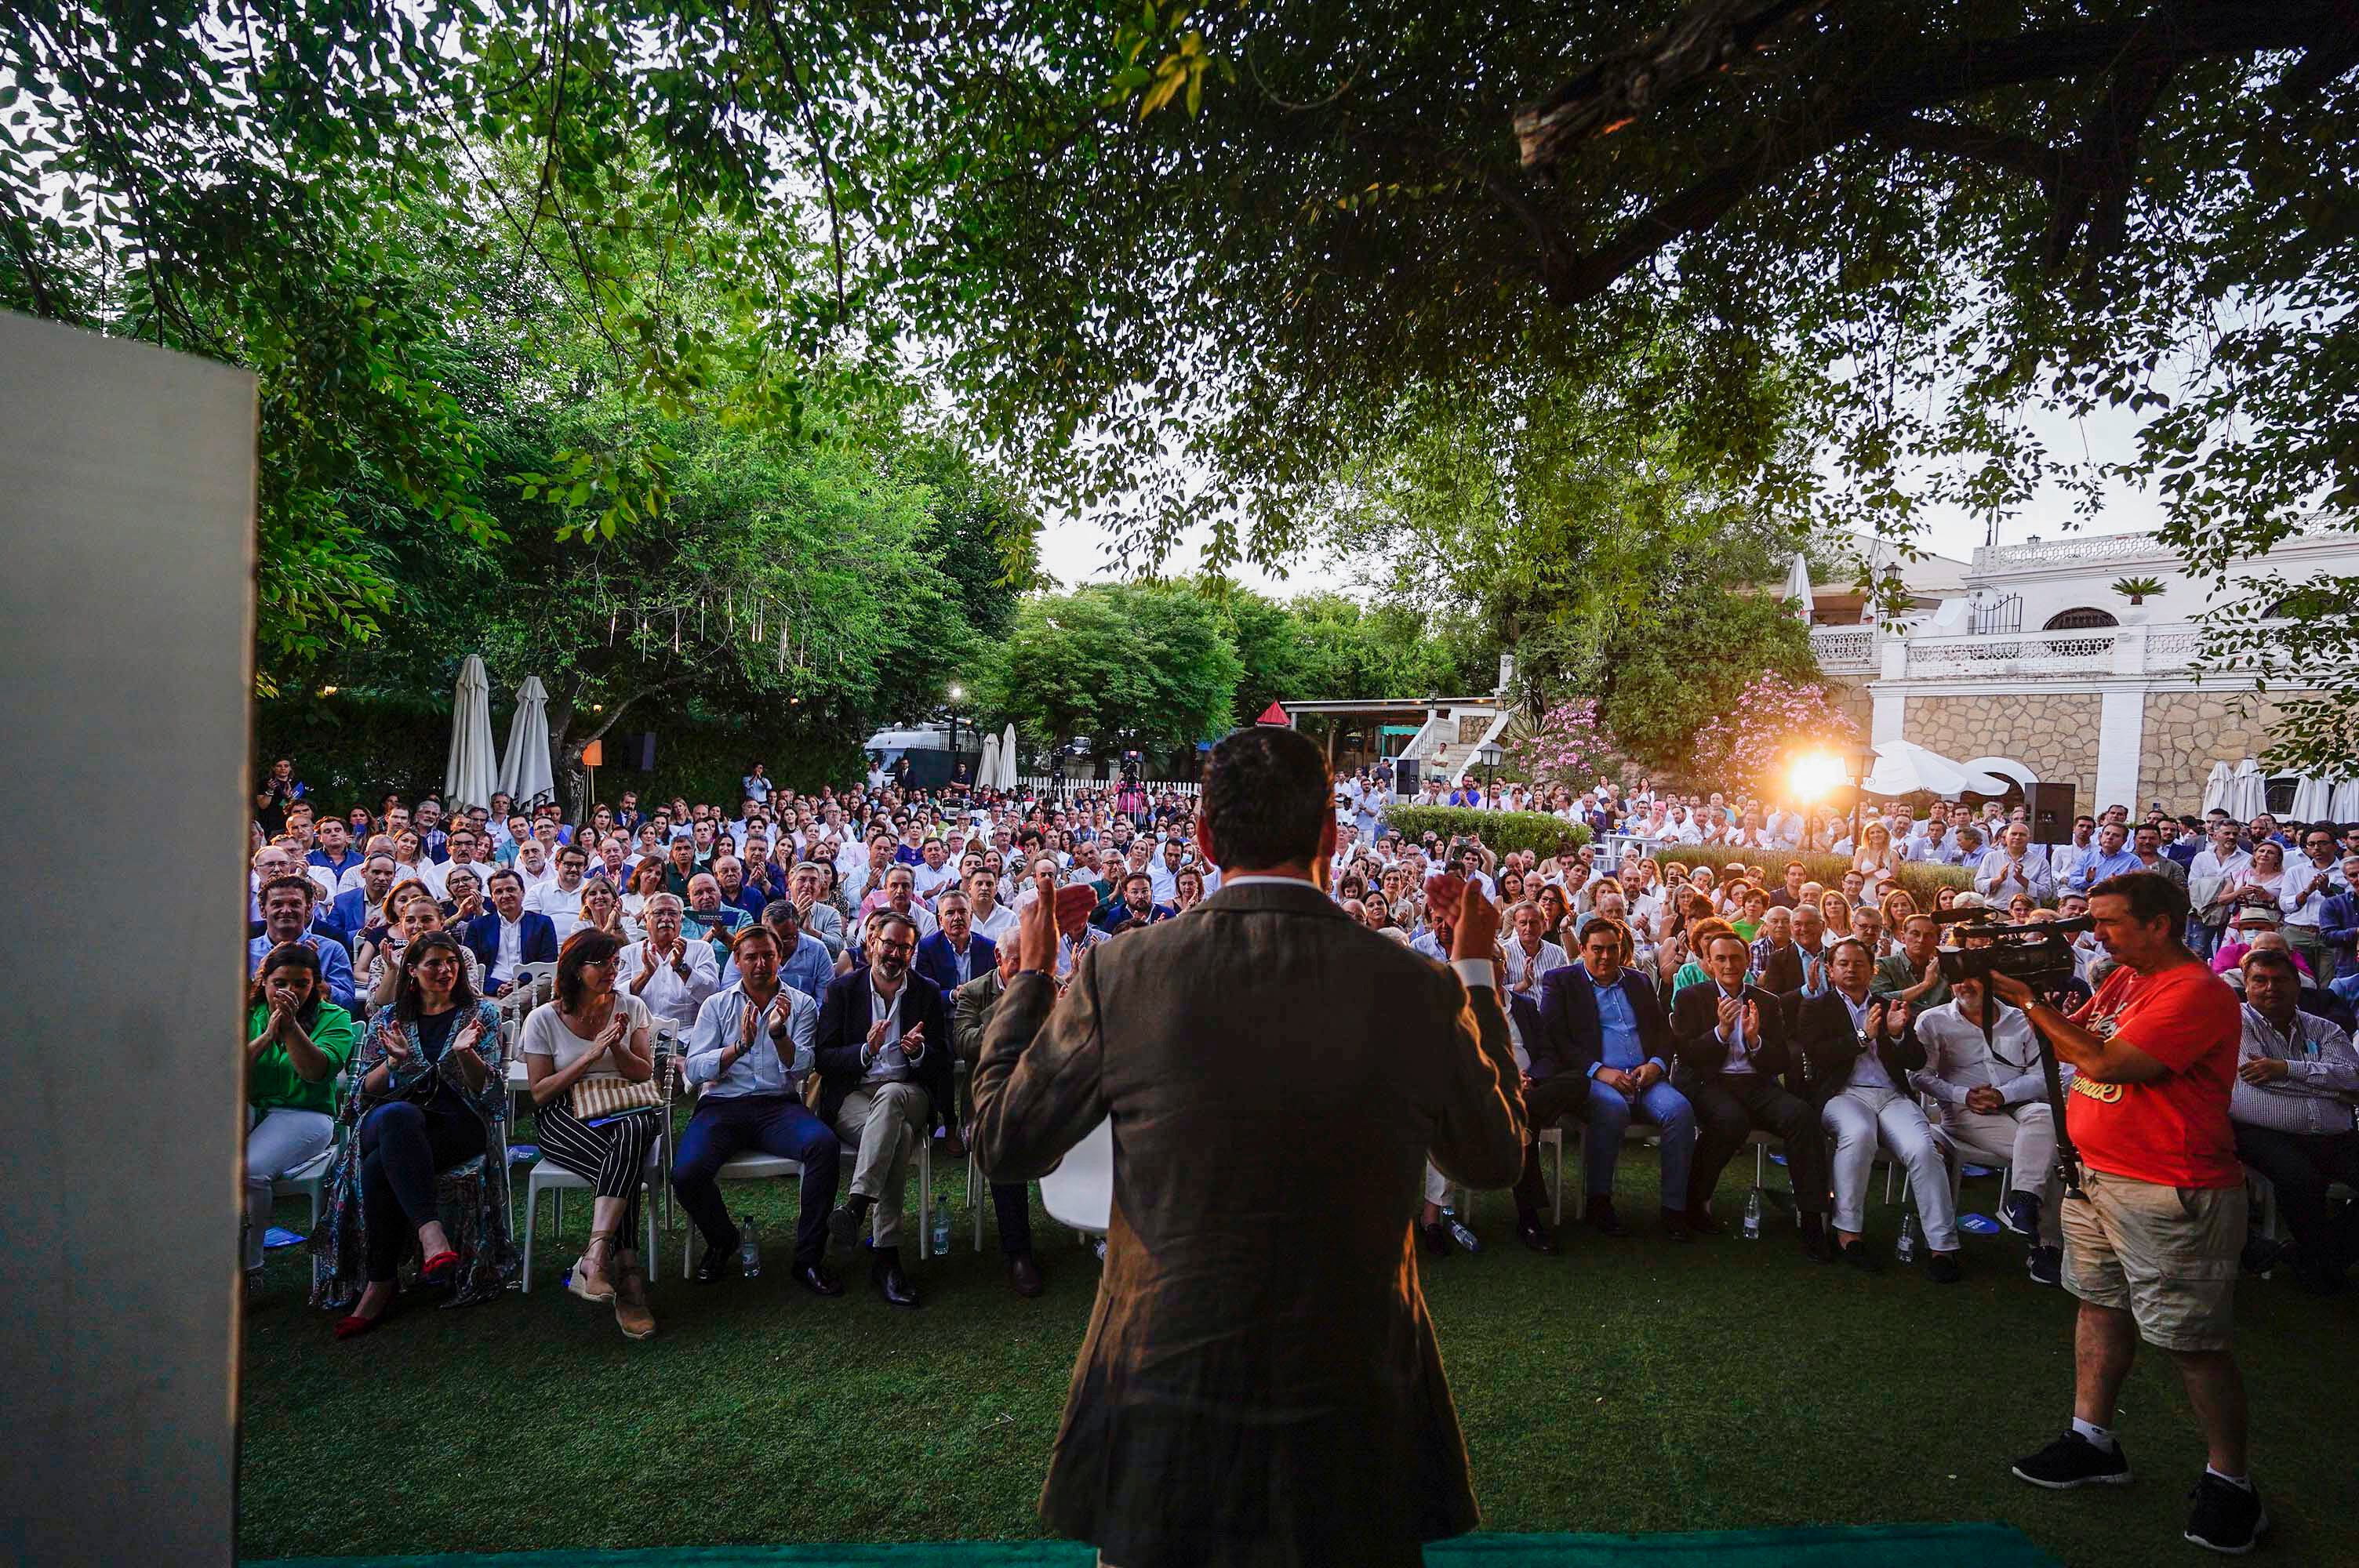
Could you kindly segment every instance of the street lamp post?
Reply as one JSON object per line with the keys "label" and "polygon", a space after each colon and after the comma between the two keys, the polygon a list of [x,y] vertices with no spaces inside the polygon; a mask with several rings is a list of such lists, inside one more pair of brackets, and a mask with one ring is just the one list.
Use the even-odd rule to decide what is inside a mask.
{"label": "street lamp post", "polygon": [[1846,761],[1854,780],[1851,840],[1855,855],[1862,844],[1862,827],[1865,780],[1873,763],[1873,752],[1864,744],[1854,743],[1846,752]]}
{"label": "street lamp post", "polygon": [[1487,799],[1495,794],[1495,771],[1503,757],[1502,748],[1495,741],[1486,741],[1478,748],[1477,756],[1485,770],[1485,794]]}
{"label": "street lamp post", "polygon": [[948,687],[949,715],[950,721],[948,748],[954,772],[957,765],[957,737],[959,723],[959,704],[963,700],[964,693],[962,684],[954,683]]}

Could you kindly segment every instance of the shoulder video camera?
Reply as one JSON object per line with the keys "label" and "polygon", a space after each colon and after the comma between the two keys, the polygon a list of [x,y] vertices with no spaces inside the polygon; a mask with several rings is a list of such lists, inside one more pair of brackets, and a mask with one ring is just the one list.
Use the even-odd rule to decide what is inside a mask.
{"label": "shoulder video camera", "polygon": [[2019,925],[1999,924],[1994,912],[1984,909],[1937,912],[1932,917],[1938,925],[1948,927],[1948,939],[1936,954],[1944,978],[1951,983],[2001,973],[2017,978],[2038,991],[2072,978],[2077,967],[2071,936],[2094,928],[2089,916]]}

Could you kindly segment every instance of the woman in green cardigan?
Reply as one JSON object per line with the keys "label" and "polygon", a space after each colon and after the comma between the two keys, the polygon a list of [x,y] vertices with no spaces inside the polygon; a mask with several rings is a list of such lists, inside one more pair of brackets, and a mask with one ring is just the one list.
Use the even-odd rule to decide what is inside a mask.
{"label": "woman in green cardigan", "polygon": [[326,1000],[317,952],[304,942],[280,943],[267,953],[252,984],[246,1055],[248,1114],[245,1151],[245,1265],[250,1285],[259,1279],[274,1182],[307,1165],[330,1147],[333,1138],[334,1080],[351,1060],[358,1039],[356,1024],[347,1011]]}

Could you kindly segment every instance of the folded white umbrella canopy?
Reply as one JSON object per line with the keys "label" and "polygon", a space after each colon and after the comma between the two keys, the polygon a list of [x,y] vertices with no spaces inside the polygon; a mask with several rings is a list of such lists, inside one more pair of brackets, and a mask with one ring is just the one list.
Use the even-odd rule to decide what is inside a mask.
{"label": "folded white umbrella canopy", "polygon": [[2299,779],[2289,810],[2291,818],[2306,823],[2323,819],[2328,816],[2331,795],[2329,785],[2324,779],[2316,775],[2304,775]]}
{"label": "folded white umbrella canopy", "polygon": [[1799,618],[1807,623],[1813,617],[1814,604],[1809,564],[1803,554],[1798,552],[1794,555],[1781,597],[1798,601]]}
{"label": "folded white umbrella canopy", "polygon": [[2227,808],[2233,816],[2246,822],[2266,810],[2267,783],[2256,758],[2247,755],[2238,764],[2231,784],[2230,799]]}
{"label": "folded white umbrella canopy", "polygon": [[456,687],[451,739],[446,768],[444,790],[446,809],[454,814],[466,806],[488,806],[497,785],[497,767],[490,720],[488,677],[481,657],[471,654],[464,662]]}
{"label": "folded white umbrella canopy", "polygon": [[1001,737],[1001,768],[1006,782],[1004,787],[1014,789],[1017,784],[1018,755],[1016,733],[1013,722],[1005,725]]}
{"label": "folded white umbrella canopy", "polygon": [[994,789],[1000,787],[997,782],[999,742],[996,734],[987,733],[984,737],[981,755],[974,781],[978,788]]}
{"label": "folded white umbrella canopy", "polygon": [[546,689],[536,676],[527,676],[516,691],[517,703],[498,775],[498,785],[518,807],[555,793],[550,764]]}
{"label": "folded white umbrella canopy", "polygon": [[2331,794],[2328,817],[2334,822],[2346,824],[2359,821],[2359,778],[2345,778],[2337,782]]}
{"label": "folded white umbrella canopy", "polygon": [[2214,809],[2228,809],[2227,799],[2234,779],[2234,770],[2226,761],[2219,761],[2214,762],[2208,775],[2201,800],[2201,813],[2206,814]]}
{"label": "folded white umbrella canopy", "polygon": [[1862,786],[1864,794],[1877,796],[1897,796],[1923,793],[1950,797],[1968,793],[1995,795],[2004,794],[2008,782],[1988,773],[1970,768],[1913,742],[1896,741],[1875,745],[1876,763]]}

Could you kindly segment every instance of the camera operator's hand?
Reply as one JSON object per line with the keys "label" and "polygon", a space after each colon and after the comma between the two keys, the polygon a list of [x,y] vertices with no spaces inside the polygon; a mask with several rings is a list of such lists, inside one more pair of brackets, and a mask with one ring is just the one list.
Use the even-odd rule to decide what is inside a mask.
{"label": "camera operator's hand", "polygon": [[2010,1005],[2027,1010],[2037,999],[2030,987],[2019,978],[1994,969],[1985,978],[1985,984],[1992,994]]}

